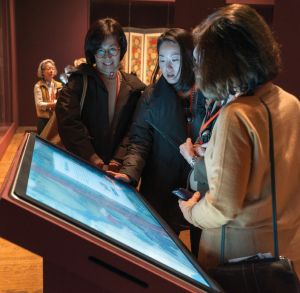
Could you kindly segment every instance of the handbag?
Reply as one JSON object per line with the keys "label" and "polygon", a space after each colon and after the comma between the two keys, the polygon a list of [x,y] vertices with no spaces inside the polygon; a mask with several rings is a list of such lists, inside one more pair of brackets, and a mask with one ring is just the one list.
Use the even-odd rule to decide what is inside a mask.
{"label": "handbag", "polygon": [[[57,118],[55,112],[55,110],[47,123],[45,127],[39,136],[46,140],[62,148],[64,148],[61,138],[58,132]],[[80,115],[81,115],[86,95],[87,87],[88,83],[86,74],[84,74],[83,77],[83,89],[80,102]]]}
{"label": "handbag", "polygon": [[269,130],[270,158],[271,181],[272,201],[272,220],[273,228],[274,250],[274,257],[270,258],[261,258],[259,254],[234,263],[228,262],[224,263],[225,235],[225,225],[222,226],[221,243],[221,264],[218,266],[209,270],[209,275],[218,282],[225,292],[234,293],[242,293],[246,292],[253,293],[280,293],[284,292],[289,293],[300,293],[300,288],[299,281],[296,273],[293,268],[292,261],[285,257],[279,256],[277,223],[276,202],[275,173],[274,148],[273,143],[273,136],[271,112],[263,100],[261,100],[268,114]]}

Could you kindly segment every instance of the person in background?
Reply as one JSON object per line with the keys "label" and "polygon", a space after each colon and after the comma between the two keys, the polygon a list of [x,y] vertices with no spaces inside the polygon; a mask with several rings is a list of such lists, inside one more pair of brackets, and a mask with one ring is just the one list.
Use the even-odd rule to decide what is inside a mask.
{"label": "person in background", "polygon": [[38,119],[37,122],[37,133],[40,134],[44,128],[51,116],[55,108],[57,97],[58,91],[62,88],[62,84],[54,79],[57,73],[57,70],[54,61],[50,59],[45,59],[39,64],[37,72],[38,82],[34,86],[34,94],[36,110]]}
{"label": "person in background", "polygon": [[70,76],[72,72],[76,70],[76,67],[72,65],[68,64],[70,65],[68,65],[64,68],[64,72],[59,75],[59,78],[60,80],[64,85],[67,84],[69,76]]}
{"label": "person in background", "polygon": [[[117,170],[121,165],[123,157],[126,152],[126,137],[136,105],[145,86],[137,77],[119,70],[120,61],[127,51],[127,40],[121,25],[115,20],[111,18],[105,18],[96,21],[87,32],[84,45],[86,62],[79,65],[75,71],[71,73],[67,83],[61,91],[56,107],[56,112],[59,134],[66,149],[100,168]],[[84,76],[87,76],[87,89],[82,111],[80,107],[80,99],[82,95]]]}
{"label": "person in background", "polygon": [[187,229],[187,224],[178,210],[176,197],[172,194],[172,190],[185,185],[191,167],[179,154],[179,146],[189,137],[196,138],[203,118],[205,114],[205,103],[203,95],[195,90],[194,85],[193,61],[192,57],[193,47],[193,41],[191,33],[183,29],[174,28],[168,30],[158,38],[157,46],[159,67],[162,74],[156,83],[148,87],[139,103],[130,132],[129,139],[128,152],[124,159],[123,166],[118,174],[114,174],[116,178],[120,179],[135,185],[141,180],[139,191],[178,235],[181,229]]}
{"label": "person in background", "polygon": [[82,57],[80,58],[78,58],[74,60],[74,66],[77,67],[81,64],[84,63],[86,63],[86,58]]}
{"label": "person in background", "polygon": [[178,201],[184,216],[190,223],[203,229],[200,244],[199,263],[205,270],[217,266],[220,260],[221,244],[221,227],[225,224],[225,261],[229,259],[254,255],[260,252],[273,252],[272,203],[269,140],[269,125],[267,111],[264,104],[270,109],[273,125],[273,136],[276,180],[279,253],[291,259],[299,276],[300,268],[300,253],[299,249],[300,237],[300,191],[299,187],[300,169],[300,154],[298,148],[300,141],[300,103],[298,99],[274,84],[272,80],[278,75],[281,65],[279,48],[268,26],[260,15],[252,8],[246,5],[232,4],[216,11],[194,30],[196,45],[194,52],[196,63],[195,71],[197,87],[210,99],[217,97],[228,102],[221,110],[205,152],[204,157],[209,187],[207,194],[196,193],[187,201]]}
{"label": "person in background", "polygon": [[65,84],[68,82],[69,77],[73,71],[75,71],[78,66],[83,63],[86,63],[86,59],[82,57],[74,60],[74,65],[68,65],[64,68],[64,72],[60,74],[60,76],[59,77],[62,83]]}

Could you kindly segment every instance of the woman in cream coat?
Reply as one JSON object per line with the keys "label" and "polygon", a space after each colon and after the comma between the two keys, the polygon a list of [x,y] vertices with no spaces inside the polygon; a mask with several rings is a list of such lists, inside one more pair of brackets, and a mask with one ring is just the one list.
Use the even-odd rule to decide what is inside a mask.
{"label": "woman in cream coat", "polygon": [[[220,260],[220,246],[221,227],[226,224],[225,237],[225,259],[229,259],[253,255],[260,252],[273,252],[272,207],[269,152],[269,127],[267,113],[262,101],[269,107],[272,116],[274,137],[274,147],[279,245],[279,254],[291,259],[299,276],[300,274],[300,196],[299,180],[300,176],[300,153],[298,149],[300,142],[300,104],[298,99],[271,82],[278,75],[280,64],[279,50],[269,28],[262,18],[251,8],[245,5],[233,4],[221,9],[213,14],[194,30],[196,46],[194,56],[197,62],[196,69],[197,84],[207,98],[219,97],[223,100],[227,99],[227,104],[222,108],[204,156],[209,186],[209,191],[205,194],[195,193],[190,201],[180,201],[179,205],[186,219],[191,223],[203,229],[200,245],[199,257],[200,264],[206,269],[216,266]],[[185,143],[181,147],[181,152],[187,160],[190,160],[189,144]]]}
{"label": "woman in cream coat", "polygon": [[56,104],[58,92],[62,89],[62,84],[54,79],[57,73],[56,65],[52,59],[45,59],[39,64],[37,72],[38,81],[34,87],[34,94],[36,110],[38,119],[37,124],[37,133],[40,134],[46,125],[53,113]]}

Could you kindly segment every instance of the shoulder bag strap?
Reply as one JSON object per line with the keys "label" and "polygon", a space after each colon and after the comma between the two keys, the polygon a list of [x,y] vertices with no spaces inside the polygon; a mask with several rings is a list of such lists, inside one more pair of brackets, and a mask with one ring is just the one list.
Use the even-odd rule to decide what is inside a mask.
{"label": "shoulder bag strap", "polygon": [[270,162],[271,180],[272,202],[272,213],[273,227],[274,249],[274,255],[277,260],[279,258],[278,237],[277,216],[276,194],[275,172],[274,148],[274,144],[272,120],[271,113],[268,107],[265,102],[261,99],[261,101],[266,110],[268,115],[269,127],[269,153],[270,157],[269,158]]}
{"label": "shoulder bag strap", "polygon": [[[271,178],[272,205],[272,219],[273,229],[274,251],[274,258],[279,259],[278,237],[277,216],[276,194],[275,171],[274,149],[273,138],[273,130],[271,113],[268,107],[264,101],[260,98],[261,101],[267,112],[268,117],[269,131],[269,154]],[[225,229],[226,225],[222,225],[221,238],[221,249],[220,260],[221,264],[223,264],[225,260]]]}
{"label": "shoulder bag strap", "polygon": [[82,108],[83,110],[84,103],[86,96],[88,82],[87,75],[85,74],[83,74],[83,89],[81,98],[80,103],[80,115],[82,112]]}

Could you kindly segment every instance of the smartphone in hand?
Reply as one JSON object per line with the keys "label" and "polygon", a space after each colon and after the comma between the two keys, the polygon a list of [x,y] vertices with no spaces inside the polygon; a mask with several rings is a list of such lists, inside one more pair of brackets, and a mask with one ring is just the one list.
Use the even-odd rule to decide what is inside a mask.
{"label": "smartphone in hand", "polygon": [[179,198],[185,201],[186,201],[192,197],[194,193],[194,192],[188,190],[184,188],[181,188],[174,190],[171,192]]}

